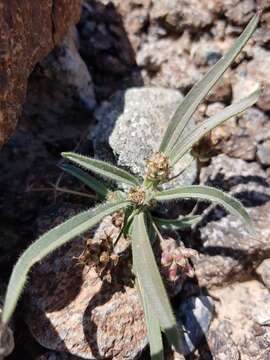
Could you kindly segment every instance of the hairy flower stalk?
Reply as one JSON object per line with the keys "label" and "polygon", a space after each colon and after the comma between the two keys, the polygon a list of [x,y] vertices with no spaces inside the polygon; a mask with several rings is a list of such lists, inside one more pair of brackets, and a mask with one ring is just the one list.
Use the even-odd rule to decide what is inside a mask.
{"label": "hairy flower stalk", "polygon": [[[91,229],[106,216],[114,214],[119,227],[118,239],[122,235],[131,237],[133,271],[136,277],[136,285],[139,292],[144,310],[152,359],[159,360],[163,359],[163,348],[161,328],[168,340],[177,352],[185,354],[183,330],[176,320],[152,250],[152,241],[159,229],[182,229],[198,220],[196,216],[182,217],[175,219],[164,219],[154,216],[152,211],[156,203],[189,198],[213,202],[222,206],[229,212],[241,219],[248,229],[252,231],[253,224],[247,212],[239,201],[220,190],[211,187],[198,185],[182,186],[163,191],[159,185],[165,183],[169,180],[171,170],[183,156],[195,149],[201,139],[226,120],[244,111],[258,100],[259,89],[247,97],[227,107],[219,113],[188,129],[189,121],[200,103],[238,55],[255,30],[259,20],[259,14],[256,14],[231,48],[188,93],[177,109],[170,122],[162,139],[159,150],[147,161],[145,178],[141,179],[127,171],[105,162],[75,153],[62,153],[62,157],[74,164],[64,164],[63,169],[80,180],[106,203],[76,215],[43,235],[27,249],[23,253],[15,265],[11,275],[0,320],[0,358],[10,353],[10,342],[6,341],[10,333],[7,326],[13,314],[26,282],[28,274],[33,265],[67,242]],[[117,240],[113,243],[107,238],[96,247],[89,242],[81,259],[96,267],[99,271],[107,273],[107,269],[118,264],[113,249]],[[196,255],[194,250],[174,247],[163,254],[161,262],[168,270],[171,279],[175,280],[181,271],[191,276],[193,271],[189,264],[189,257]],[[112,192],[107,186],[93,176],[95,174],[104,177],[129,189],[126,193],[121,190]],[[122,224],[118,221],[120,216]]]}

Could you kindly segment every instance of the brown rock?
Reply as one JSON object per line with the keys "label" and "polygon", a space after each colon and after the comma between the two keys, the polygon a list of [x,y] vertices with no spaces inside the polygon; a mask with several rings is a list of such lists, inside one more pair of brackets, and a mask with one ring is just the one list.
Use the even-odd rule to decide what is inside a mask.
{"label": "brown rock", "polygon": [[246,24],[251,18],[253,16],[256,9],[256,5],[254,0],[227,0],[223,1],[223,9],[227,18],[235,24],[241,26]]}
{"label": "brown rock", "polygon": [[265,259],[258,267],[256,270],[256,272],[259,276],[266,287],[270,290],[270,259]]}
{"label": "brown rock", "polygon": [[[223,360],[223,359],[234,360],[236,359],[247,360],[253,359],[258,360],[265,360],[269,359],[269,349],[270,343],[269,338],[270,334],[270,330],[269,326],[264,326],[263,323],[270,318],[269,306],[270,304],[270,295],[268,290],[256,280],[252,280],[242,283],[236,283],[228,287],[211,291],[211,295],[216,299],[215,307],[216,311],[216,319],[213,323],[210,329],[210,335],[208,343],[214,359]],[[220,339],[216,342],[216,335]],[[225,338],[222,341],[223,333]],[[208,359],[206,356],[201,359]],[[216,354],[216,349],[220,350]]]}
{"label": "brown rock", "polygon": [[213,18],[208,1],[201,1],[193,0],[189,1],[183,0],[156,0],[153,4],[152,10],[150,15],[152,20],[157,20],[163,23],[167,27],[175,31],[180,31],[184,29],[182,28],[188,27],[197,29],[202,28],[210,24],[213,20]]}
{"label": "brown rock", "polygon": [[209,333],[207,337],[207,346],[203,346],[201,350],[201,359],[205,360],[213,358],[216,360],[240,360],[240,355],[238,349],[231,336],[232,328],[232,324],[228,321],[222,320],[219,322],[214,324],[210,329]]}
{"label": "brown rock", "polygon": [[[147,344],[147,339],[143,311],[137,292],[132,286],[132,277],[127,257],[122,252],[118,263],[110,273],[112,278],[103,277],[96,267],[86,262],[81,256],[85,248],[85,237],[78,238],[61,248],[36,267],[31,278],[31,284],[28,288],[26,297],[25,318],[32,334],[40,344],[49,349],[61,352],[66,352],[87,359],[101,359],[108,358],[121,359],[125,358],[132,359],[136,357]],[[93,240],[93,245],[100,243],[100,236],[108,235],[115,238],[119,231],[116,226],[112,224],[112,217],[108,216],[97,229],[93,238],[93,231],[87,238]],[[41,232],[48,228],[52,218],[56,219],[54,225],[75,212],[67,208],[62,208],[55,215],[49,214],[40,220],[39,228]],[[123,250],[123,238],[117,245],[119,251]]]}
{"label": "brown rock", "polygon": [[250,54],[253,58],[251,61],[242,63],[237,69],[237,72],[234,77],[233,86],[233,96],[234,100],[238,100],[242,97],[247,95],[254,90],[260,86],[262,86],[262,93],[257,103],[258,107],[264,111],[270,111],[269,93],[270,95],[270,78],[268,69],[270,65],[269,51],[257,46],[251,49]]}
{"label": "brown rock", "polygon": [[65,34],[70,26],[79,20],[81,4],[81,0],[72,1],[66,0],[54,1],[56,0],[48,0],[41,2],[29,2],[26,4],[19,1],[12,2],[2,0],[0,7],[0,20],[1,24],[0,35],[1,46],[0,77],[0,100],[1,104],[0,115],[0,147],[4,144],[14,129],[16,125],[18,117],[21,111],[21,106],[24,101],[28,77],[36,63],[44,58],[54,47]]}

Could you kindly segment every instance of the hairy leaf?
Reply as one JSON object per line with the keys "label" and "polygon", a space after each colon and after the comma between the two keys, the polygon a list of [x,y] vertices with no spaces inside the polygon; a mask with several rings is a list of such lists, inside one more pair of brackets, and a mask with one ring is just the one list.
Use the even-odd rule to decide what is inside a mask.
{"label": "hairy leaf", "polygon": [[164,355],[162,337],[160,326],[158,319],[144,291],[141,289],[139,281],[137,276],[136,286],[139,293],[143,307],[144,311],[149,343],[150,347],[150,354],[152,360],[164,360]]}
{"label": "hairy leaf", "polygon": [[180,142],[185,128],[188,122],[200,103],[223,74],[243,48],[253,33],[257,26],[259,19],[259,12],[251,20],[243,32],[235,42],[231,49],[213,66],[203,78],[203,79],[196,83],[188,93],[177,109],[169,124],[162,141],[159,151],[164,153],[170,157],[171,150],[177,141]]}
{"label": "hairy leaf", "polygon": [[176,143],[171,153],[171,164],[173,165],[177,163],[192,147],[195,144],[205,135],[210,131],[228,119],[241,113],[249,107],[253,105],[258,99],[260,94],[260,90],[257,90],[247,97],[227,107],[222,111],[199,124],[182,139]]}
{"label": "hairy leaf", "polygon": [[153,217],[154,222],[159,226],[164,229],[169,230],[182,230],[188,228],[193,225],[197,224],[201,219],[201,215],[196,215],[192,216],[181,217],[178,219],[165,219],[157,217]]}
{"label": "hairy leaf", "polygon": [[132,233],[132,243],[133,263],[143,296],[147,296],[153,310],[157,316],[161,327],[165,332],[168,339],[174,346],[179,353],[183,349],[182,336],[180,330],[177,326],[170,302],[158,269],[150,242],[147,232],[145,221],[143,213],[140,213],[134,217]]}
{"label": "hairy leaf", "polygon": [[130,204],[126,201],[121,202],[109,203],[81,213],[75,216],[54,228],[43,235],[30,246],[26,249],[17,262],[14,268],[8,285],[7,292],[2,313],[2,320],[5,324],[9,321],[14,311],[20,295],[27,279],[27,274],[32,266],[53,251],[70,240],[86,231],[98,223],[106,216]]}
{"label": "hairy leaf", "polygon": [[86,172],[77,167],[70,164],[62,164],[61,167],[64,171],[75,177],[87,186],[92,190],[96,192],[100,199],[105,199],[109,191],[107,187],[102,183],[95,178],[90,175]]}
{"label": "hairy leaf", "polygon": [[243,206],[239,201],[227,194],[222,191],[212,187],[207,186],[195,185],[188,186],[179,187],[169,190],[165,190],[160,192],[156,194],[155,199],[158,201],[165,201],[182,198],[193,198],[200,199],[208,201],[215,202],[222,206],[228,211],[241,219],[251,232],[254,232],[254,227],[251,219],[249,215]]}
{"label": "hairy leaf", "polygon": [[131,186],[137,186],[140,184],[139,180],[133,175],[126,171],[108,163],[103,161],[94,159],[89,157],[74,153],[70,152],[65,153],[61,153],[63,157],[84,168],[84,169],[89,170],[101,175],[109,178],[117,182],[125,183]]}

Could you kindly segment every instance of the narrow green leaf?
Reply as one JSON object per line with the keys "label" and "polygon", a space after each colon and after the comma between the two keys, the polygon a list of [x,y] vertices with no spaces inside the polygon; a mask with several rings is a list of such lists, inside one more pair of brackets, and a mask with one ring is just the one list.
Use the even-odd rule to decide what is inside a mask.
{"label": "narrow green leaf", "polygon": [[188,93],[177,109],[169,124],[162,141],[159,151],[164,153],[170,157],[170,152],[177,141],[181,141],[181,137],[188,122],[196,110],[199,104],[227,69],[245,45],[255,30],[259,21],[260,14],[258,12],[251,20],[243,32],[235,42],[231,49],[213,66],[203,78],[203,79],[196,83]]}
{"label": "narrow green leaf", "polygon": [[181,331],[177,326],[173,311],[157,266],[153,252],[147,232],[145,221],[143,213],[140,213],[134,217],[132,236],[132,242],[133,264],[141,287],[141,291],[145,293],[154,312],[158,318],[161,327],[164,331],[169,341],[174,345],[175,349],[180,353],[183,349],[183,339]]}
{"label": "narrow green leaf", "polygon": [[109,191],[107,187],[95,178],[90,175],[86,172],[77,167],[70,164],[62,164],[60,167],[66,172],[75,177],[95,192],[96,192],[100,199],[105,199]]}
{"label": "narrow green leaf", "polygon": [[248,108],[254,104],[258,99],[260,94],[260,90],[257,90],[251,94],[247,97],[225,108],[225,109],[199,124],[182,139],[176,143],[171,153],[171,164],[174,165],[190,150],[195,143],[196,143],[205,135],[210,131],[228,119],[241,113]]}
{"label": "narrow green leaf", "polygon": [[154,312],[150,303],[145,293],[140,286],[139,280],[137,276],[136,283],[137,290],[140,296],[144,311],[149,343],[150,347],[150,352],[151,360],[164,360],[164,355],[162,337],[160,326],[158,318]]}
{"label": "narrow green leaf", "polygon": [[212,187],[207,186],[195,185],[188,186],[179,187],[169,190],[162,191],[156,194],[155,199],[158,201],[165,201],[177,199],[182,198],[193,198],[200,199],[208,201],[215,202],[222,206],[228,211],[241,219],[251,232],[254,232],[254,227],[251,219],[249,215],[243,206],[239,201],[227,194],[222,191]]}
{"label": "narrow green leaf", "polygon": [[153,217],[153,219],[157,225],[164,229],[169,230],[182,230],[188,228],[193,225],[198,223],[201,219],[201,215],[193,215],[195,216],[191,216],[181,217],[177,219],[165,219],[157,217]]}
{"label": "narrow green leaf", "polygon": [[108,163],[103,161],[94,159],[89,157],[74,153],[70,152],[62,153],[62,156],[67,159],[87,170],[89,170],[101,175],[109,178],[117,182],[125,183],[131,186],[137,186],[141,183],[138,178],[126,171]]}
{"label": "narrow green leaf", "polygon": [[10,319],[14,311],[20,295],[22,292],[27,279],[27,274],[32,266],[50,253],[77,236],[83,233],[98,223],[106,216],[130,204],[126,201],[122,201],[123,202],[108,203],[81,213],[75,216],[54,228],[43,235],[30,246],[25,251],[21,256],[15,265],[8,285],[7,292],[2,313],[2,319],[3,323],[7,323]]}

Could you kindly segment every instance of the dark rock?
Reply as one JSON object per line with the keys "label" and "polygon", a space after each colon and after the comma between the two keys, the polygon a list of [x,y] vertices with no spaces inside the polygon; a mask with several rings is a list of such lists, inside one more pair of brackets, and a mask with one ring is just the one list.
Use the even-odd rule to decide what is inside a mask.
{"label": "dark rock", "polygon": [[210,297],[204,296],[200,296],[198,297],[190,297],[183,301],[179,307],[178,314],[184,327],[185,332],[184,334],[185,340],[184,347],[185,345],[184,354],[185,355],[191,354],[200,344],[200,343],[206,336],[212,320],[214,311],[214,306],[212,301]]}
{"label": "dark rock", "polygon": [[78,360],[83,359],[76,356],[71,355],[67,353],[59,353],[51,351],[41,355],[34,359],[37,360]]}

